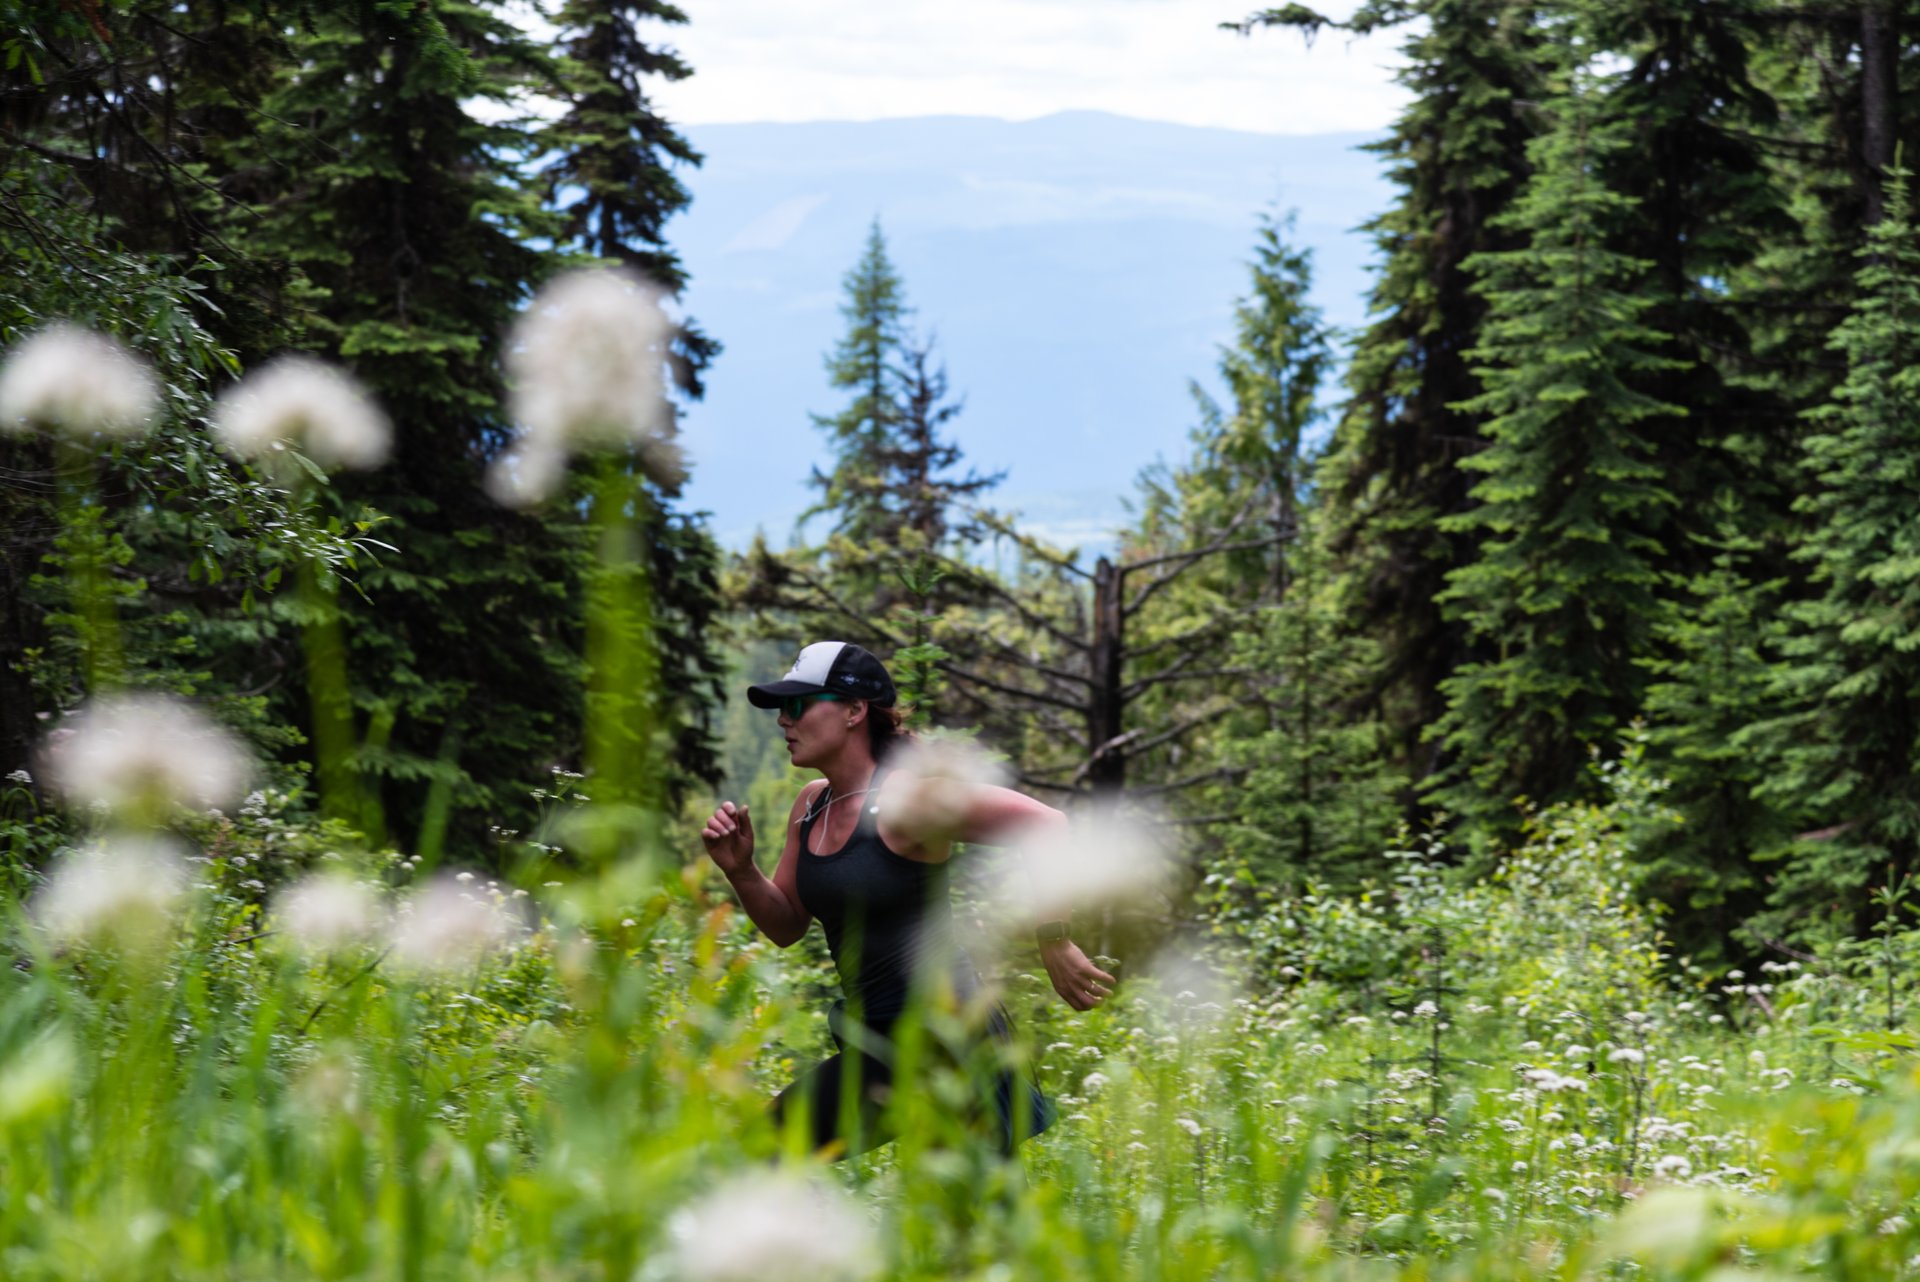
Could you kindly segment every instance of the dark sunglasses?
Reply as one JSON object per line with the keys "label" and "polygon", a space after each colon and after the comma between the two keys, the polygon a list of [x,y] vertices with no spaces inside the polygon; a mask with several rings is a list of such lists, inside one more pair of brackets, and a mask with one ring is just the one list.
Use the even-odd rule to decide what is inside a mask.
{"label": "dark sunglasses", "polygon": [[812,702],[839,701],[843,696],[829,692],[787,696],[777,706],[777,711],[791,721],[798,721]]}

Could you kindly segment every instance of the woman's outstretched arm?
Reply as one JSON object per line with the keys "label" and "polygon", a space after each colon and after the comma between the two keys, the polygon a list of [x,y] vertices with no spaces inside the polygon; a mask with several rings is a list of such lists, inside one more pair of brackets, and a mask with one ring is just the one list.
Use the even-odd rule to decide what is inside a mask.
{"label": "woman's outstretched arm", "polygon": [[[881,795],[881,834],[895,850],[924,849],[950,841],[984,844],[1017,844],[1044,849],[1051,834],[1064,839],[1068,821],[1065,813],[1013,789],[991,785],[967,786],[963,803],[955,807],[946,832],[912,832],[913,806],[904,807],[908,814],[889,822],[889,811],[900,812],[886,804],[893,779]],[[1117,978],[1096,966],[1070,938],[1036,941],[1054,990],[1077,1011],[1091,1010],[1111,994]]]}

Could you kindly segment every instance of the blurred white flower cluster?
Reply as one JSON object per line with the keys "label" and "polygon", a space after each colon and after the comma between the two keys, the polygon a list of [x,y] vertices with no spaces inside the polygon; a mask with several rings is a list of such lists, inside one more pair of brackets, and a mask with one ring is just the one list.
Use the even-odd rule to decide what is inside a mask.
{"label": "blurred white flower cluster", "polygon": [[287,448],[298,448],[324,468],[368,469],[380,466],[389,454],[392,431],[386,416],[358,384],[343,371],[305,356],[284,356],[267,363],[222,394],[214,408],[212,423],[215,435],[228,451],[242,458],[262,461],[278,472],[287,472]]}
{"label": "blurred white flower cluster", "polygon": [[60,321],[41,330],[14,346],[0,365],[0,432],[15,432],[34,428],[63,431],[77,437],[98,433],[122,437],[139,436],[151,423],[158,406],[159,386],[150,368],[115,339]]}
{"label": "blurred white flower cluster", "polygon": [[880,1272],[880,1256],[872,1227],[845,1195],[823,1183],[787,1174],[757,1173],[733,1179],[675,1214],[670,1225],[675,1242],[676,1275],[690,1282],[764,1282],[779,1278],[805,1279],[809,1282],[859,1282]]}
{"label": "blurred white flower cluster", "polygon": [[513,898],[495,884],[478,886],[472,873],[436,877],[389,906],[373,887],[335,874],[319,874],[293,884],[276,898],[273,917],[286,945],[297,954],[323,956],[366,945],[381,947],[397,969],[421,975],[452,974],[470,969],[488,955],[526,933]]}
{"label": "blurred white flower cluster", "polygon": [[51,939],[64,944],[103,943],[144,948],[165,938],[189,886],[184,850],[169,838],[142,835],[105,838],[94,844],[67,852],[57,860],[35,899],[32,912]]}
{"label": "blurred white flower cluster", "polygon": [[664,376],[673,325],[663,308],[663,292],[633,272],[599,268],[565,273],[539,292],[510,337],[506,360],[512,381],[510,413],[525,435],[493,462],[487,477],[488,492],[504,506],[521,507],[541,502],[558,490],[569,455],[585,449],[634,449],[648,474],[671,491],[686,480]]}
{"label": "blurred white flower cluster", "polygon": [[1173,869],[1175,851],[1167,829],[1151,815],[1102,805],[1071,817],[1069,823],[1028,830],[1012,846],[1013,859],[1001,887],[1001,899],[1015,921],[1024,924],[1064,919],[1077,909],[1083,912],[1109,906],[1136,906],[1164,890]]}
{"label": "blurred white flower cluster", "polygon": [[99,696],[49,734],[41,749],[41,772],[48,785],[72,806],[104,808],[112,818],[148,825],[180,806],[204,811],[231,804],[245,793],[254,766],[248,754],[232,735],[183,700],[162,694],[133,692]]}
{"label": "blurred white flower cluster", "polygon": [[[163,938],[183,906],[190,886],[188,851],[162,830],[182,808],[202,811],[228,806],[248,795],[254,762],[233,736],[183,700],[162,694],[129,692],[98,697],[53,731],[41,748],[41,774],[55,794],[104,823],[101,838],[56,860],[33,902],[33,914],[51,938],[64,944],[145,944]],[[276,930],[294,952],[320,956],[363,945],[383,946],[399,968],[426,974],[463,970],[525,931],[514,899],[496,883],[478,884],[471,872],[433,879],[388,908],[376,887],[334,873],[311,876],[285,889],[275,900]]]}

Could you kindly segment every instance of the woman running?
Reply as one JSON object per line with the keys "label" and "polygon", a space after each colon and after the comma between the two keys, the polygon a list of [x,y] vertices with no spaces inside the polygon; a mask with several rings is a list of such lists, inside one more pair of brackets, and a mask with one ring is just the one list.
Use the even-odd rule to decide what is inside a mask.
{"label": "woman running", "polygon": [[[792,763],[824,775],[804,788],[792,808],[777,868],[769,879],[754,864],[754,829],[746,807],[724,801],[701,832],[706,851],[726,875],[754,924],[783,949],[802,939],[814,917],[820,919],[844,992],[828,1020],[840,1052],[795,1081],[775,1101],[778,1123],[803,1115],[816,1150],[838,1143],[841,1156],[887,1141],[877,1128],[891,1078],[891,1032],[916,992],[946,983],[964,1008],[984,984],[953,936],[947,864],[953,842],[996,842],[1066,821],[1060,812],[1009,788],[968,787],[937,833],[916,806],[903,804],[916,781],[889,767],[889,753],[906,741],[892,680],[880,660],[859,646],[838,641],[808,645],[782,680],[749,688],[750,702],[777,711]],[[1109,994],[1115,978],[1095,966],[1054,921],[1035,932],[1053,987],[1075,1010],[1090,1010]],[[1003,1151],[1047,1125],[1052,1111],[1031,1083],[1003,1070],[992,1084],[994,1122]],[[1004,1008],[994,1001],[986,1016],[985,1036],[1004,1043],[1012,1034]]]}

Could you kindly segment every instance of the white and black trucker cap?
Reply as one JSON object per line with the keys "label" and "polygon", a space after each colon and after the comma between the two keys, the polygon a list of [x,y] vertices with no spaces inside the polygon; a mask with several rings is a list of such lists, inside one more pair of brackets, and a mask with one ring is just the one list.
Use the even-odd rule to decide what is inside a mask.
{"label": "white and black trucker cap", "polygon": [[857,645],[836,641],[813,642],[802,650],[790,670],[778,681],[751,686],[747,695],[754,706],[767,709],[778,707],[784,699],[798,695],[829,693],[867,701],[878,706],[891,706],[896,700],[896,690],[884,665],[870,652]]}

